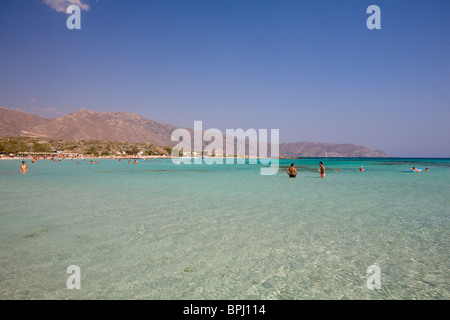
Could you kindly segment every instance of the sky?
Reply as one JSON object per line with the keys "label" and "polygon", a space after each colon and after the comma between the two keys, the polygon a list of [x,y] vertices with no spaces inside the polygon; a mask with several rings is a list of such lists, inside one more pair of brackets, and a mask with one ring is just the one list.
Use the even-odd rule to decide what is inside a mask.
{"label": "sky", "polygon": [[[137,113],[146,118],[180,127],[192,128],[195,120],[203,120],[203,129],[280,129],[280,142],[313,142],[350,143],[384,151],[392,157],[450,157],[450,0],[341,0],[134,0],[5,0],[0,3],[0,106],[54,118],[85,108],[97,111],[117,111]],[[80,6],[81,29],[68,29],[66,23],[70,15],[64,11],[71,3]],[[380,7],[381,29],[369,29],[366,24],[372,13],[365,12],[371,4]]]}

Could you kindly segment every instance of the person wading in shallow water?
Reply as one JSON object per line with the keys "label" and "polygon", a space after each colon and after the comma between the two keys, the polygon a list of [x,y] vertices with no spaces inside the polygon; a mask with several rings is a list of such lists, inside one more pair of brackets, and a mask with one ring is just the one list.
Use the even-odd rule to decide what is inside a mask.
{"label": "person wading in shallow water", "polygon": [[320,167],[320,168],[317,169],[319,170],[321,175],[320,176],[322,179],[325,175],[325,168],[322,162],[319,163]]}
{"label": "person wading in shallow water", "polygon": [[297,169],[293,166],[295,166],[295,164],[291,164],[291,167],[287,170],[287,174],[290,176],[288,177],[295,178],[297,174]]}
{"label": "person wading in shallow water", "polygon": [[25,162],[26,161],[22,161],[22,165],[20,167],[20,172],[22,173],[26,173],[28,171],[28,167]]}

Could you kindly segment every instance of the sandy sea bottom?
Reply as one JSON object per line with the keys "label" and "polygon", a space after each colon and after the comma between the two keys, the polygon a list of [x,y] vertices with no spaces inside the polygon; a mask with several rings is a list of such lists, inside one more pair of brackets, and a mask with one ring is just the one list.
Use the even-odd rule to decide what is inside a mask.
{"label": "sandy sea bottom", "polygon": [[[450,159],[309,159],[281,160],[279,174],[262,177],[259,164],[209,165],[175,165],[170,160],[140,161],[135,165],[115,160],[100,160],[100,165],[81,160],[79,165],[66,159],[60,162],[41,160],[34,164],[27,160],[30,171],[24,175],[18,172],[19,160],[0,160],[0,299],[392,299],[449,299],[449,223]],[[81,289],[67,290],[67,268],[72,265],[79,266]],[[379,266],[381,289],[369,290],[367,268],[372,265]],[[300,171],[296,179],[289,178],[285,172],[292,161]],[[323,161],[327,169],[326,178],[320,179],[317,169],[319,161]],[[430,172],[412,173],[403,172],[413,166],[431,168]],[[360,165],[364,165],[365,172],[357,172]]]}

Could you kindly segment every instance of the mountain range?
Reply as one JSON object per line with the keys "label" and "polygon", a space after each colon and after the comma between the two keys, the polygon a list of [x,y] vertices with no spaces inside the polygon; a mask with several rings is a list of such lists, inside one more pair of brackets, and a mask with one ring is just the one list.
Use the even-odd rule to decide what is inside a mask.
{"label": "mountain range", "polygon": [[[99,140],[140,143],[144,142],[153,144],[157,146],[175,146],[176,142],[171,141],[172,132],[178,128],[169,124],[165,124],[146,119],[135,113],[121,112],[101,112],[82,109],[58,118],[46,118],[13,109],[0,107],[0,136],[39,137],[58,140]],[[337,144],[318,142],[297,142],[295,143],[281,143],[279,147],[280,156],[291,158],[302,157],[322,157],[326,155],[330,157],[387,157],[383,151],[370,149],[366,147],[349,144]],[[194,129],[187,129],[192,133]]]}

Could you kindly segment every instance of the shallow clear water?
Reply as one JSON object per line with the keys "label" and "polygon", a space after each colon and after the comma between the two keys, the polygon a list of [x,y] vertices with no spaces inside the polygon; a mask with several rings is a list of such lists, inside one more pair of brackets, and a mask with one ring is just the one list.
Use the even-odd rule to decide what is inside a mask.
{"label": "shallow clear water", "polygon": [[[41,160],[32,165],[28,159],[29,172],[23,175],[18,172],[19,160],[0,160],[0,299],[450,299],[449,267],[450,159],[298,159],[282,161],[278,175],[260,176],[260,165],[175,165],[169,160],[141,161],[136,165],[116,160],[101,160],[99,165],[83,161],[78,165],[68,160],[57,162]],[[65,272],[70,265],[78,265],[81,271],[81,290],[67,290],[66,281],[70,275]],[[367,288],[367,267],[377,264],[381,271],[381,289],[372,291]],[[289,178],[285,172],[292,161],[300,171],[296,179]],[[326,177],[321,179],[317,170],[319,161],[323,161],[327,169]],[[413,166],[424,169],[428,166],[432,171],[417,173],[403,172]],[[363,164],[365,172],[356,171]]]}

